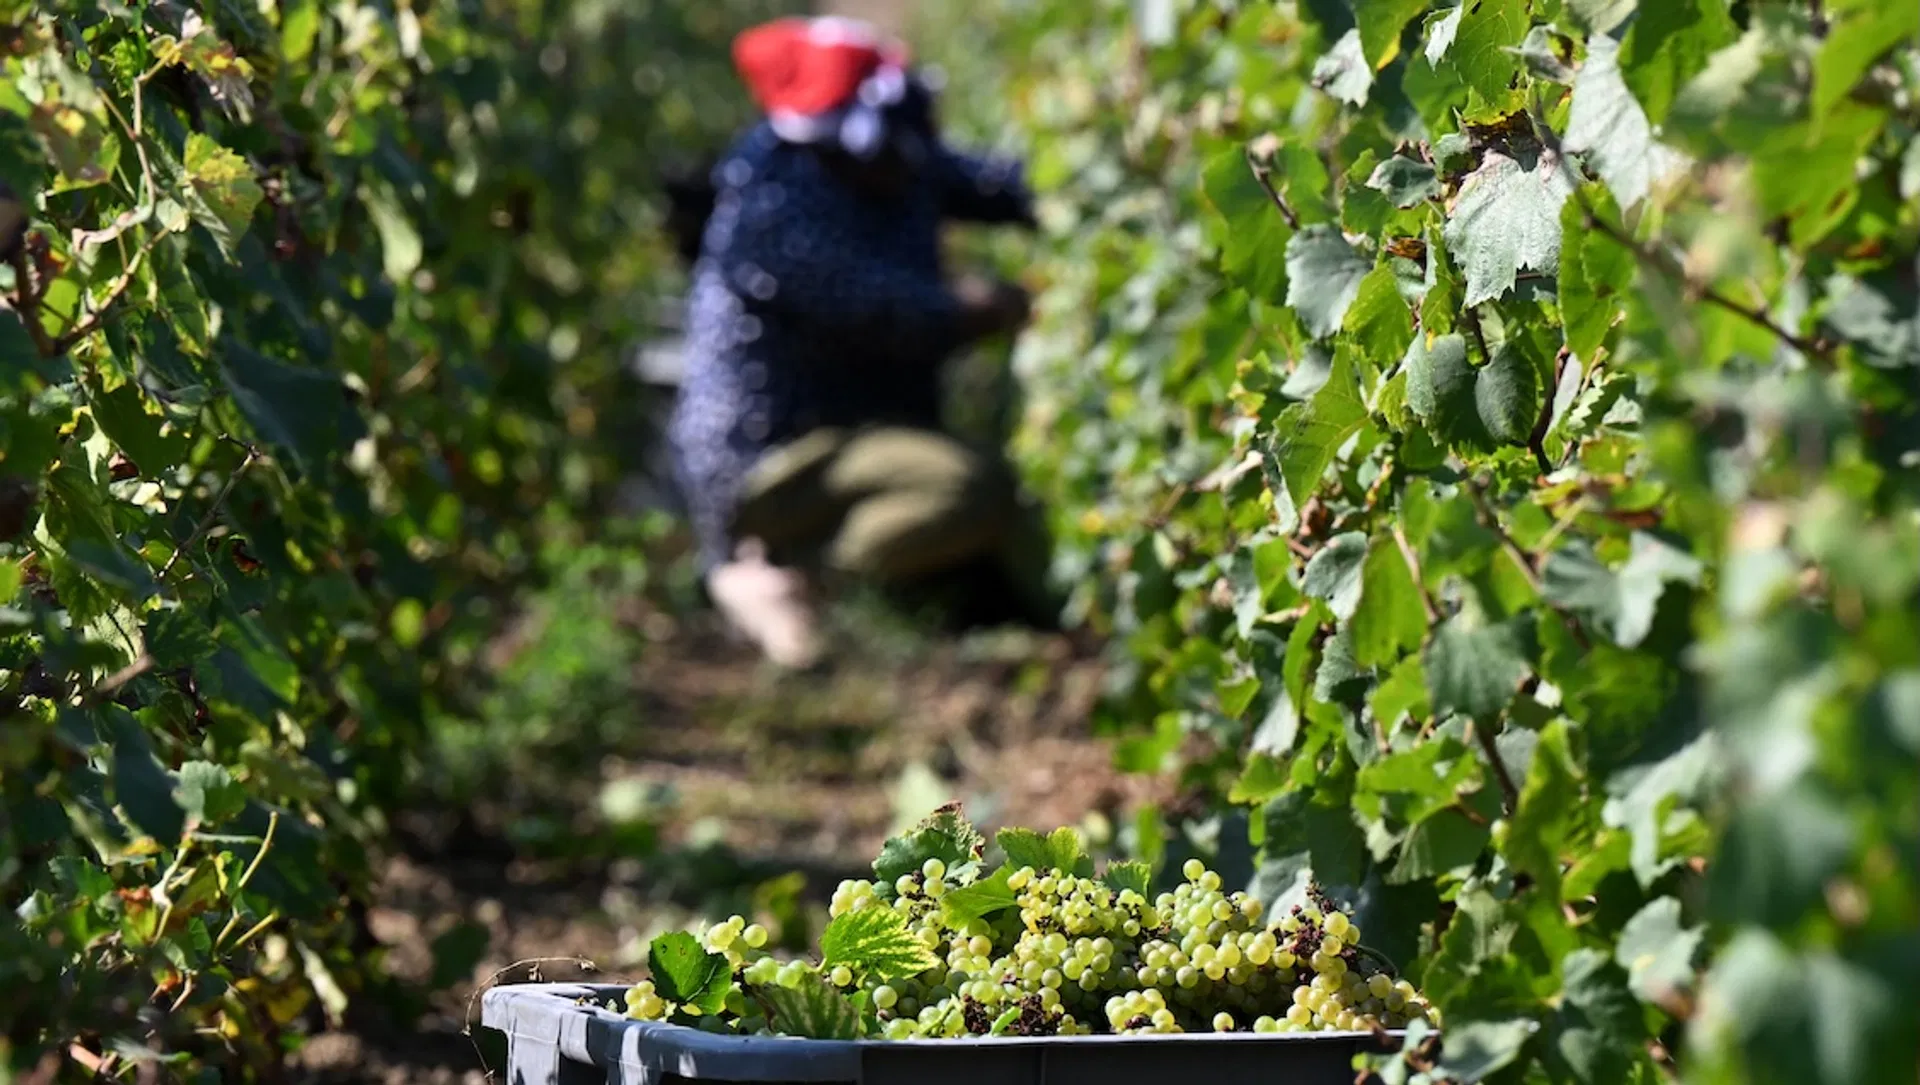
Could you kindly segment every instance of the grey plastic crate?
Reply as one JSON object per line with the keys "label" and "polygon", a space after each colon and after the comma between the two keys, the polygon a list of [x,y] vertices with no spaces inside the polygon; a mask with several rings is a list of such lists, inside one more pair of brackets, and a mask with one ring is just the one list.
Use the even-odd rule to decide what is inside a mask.
{"label": "grey plastic crate", "polygon": [[819,1041],[791,1038],[718,1036],[679,1026],[631,1020],[620,1013],[625,987],[566,984],[533,984],[493,988],[483,995],[482,1025],[505,1033],[509,1047],[505,1085],[670,1085],[681,1082],[838,1083],[857,1085],[1153,1085],[1186,1082],[1202,1085],[1352,1085],[1354,1055],[1398,1045],[1401,1034],[1392,1032],[1386,1042],[1366,1033],[1264,1034],[1200,1034],[1142,1037],[998,1038],[916,1041]]}

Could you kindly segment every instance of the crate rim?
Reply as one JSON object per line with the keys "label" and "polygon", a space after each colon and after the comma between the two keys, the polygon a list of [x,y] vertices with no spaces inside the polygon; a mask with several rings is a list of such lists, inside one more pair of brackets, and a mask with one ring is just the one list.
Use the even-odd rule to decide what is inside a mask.
{"label": "crate rim", "polygon": [[916,1048],[934,1049],[1046,1047],[1066,1045],[1113,1046],[1145,1044],[1186,1045],[1253,1043],[1283,1046],[1363,1042],[1388,1050],[1405,1040],[1405,1030],[1294,1032],[1290,1033],[1210,1032],[1123,1035],[1105,1034],[1042,1037],[990,1036],[943,1039],[889,1039],[831,1040],[789,1036],[739,1036],[710,1033],[689,1026],[636,1019],[585,999],[621,997],[630,985],[544,982],[496,985],[482,993],[481,1025],[505,1033],[506,1029],[492,1020],[506,1015],[509,1004],[524,999],[564,1001],[575,1012],[595,1016],[718,1053],[751,1047],[761,1051],[783,1048],[823,1055],[834,1053],[856,1054],[862,1050]]}

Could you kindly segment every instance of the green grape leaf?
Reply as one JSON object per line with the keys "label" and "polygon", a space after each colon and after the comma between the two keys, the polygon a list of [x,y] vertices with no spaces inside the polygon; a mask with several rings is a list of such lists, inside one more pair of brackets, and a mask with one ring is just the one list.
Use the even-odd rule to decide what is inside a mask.
{"label": "green grape leaf", "polygon": [[1298,789],[1282,794],[1266,804],[1261,813],[1266,834],[1264,848],[1268,856],[1308,854],[1315,877],[1326,885],[1356,885],[1362,880],[1367,860],[1366,837],[1343,801],[1333,800],[1318,803],[1309,789]]}
{"label": "green grape leaf", "polygon": [[1898,274],[1880,273],[1861,278],[1839,274],[1830,277],[1827,283],[1828,302],[1823,319],[1825,326],[1852,343],[1869,364],[1888,369],[1920,367],[1920,291]]}
{"label": "green grape leaf", "polygon": [[1625,972],[1601,951],[1585,947],[1568,954],[1561,965],[1564,978],[1562,1003],[1549,1025],[1549,1059],[1580,1085],[1611,1085],[1631,1079],[1630,1068],[1639,1056],[1647,1035],[1642,1011],[1630,993]]}
{"label": "green grape leaf", "polygon": [[1422,658],[1433,708],[1437,713],[1459,713],[1478,720],[1492,719],[1505,709],[1516,694],[1519,683],[1530,672],[1523,635],[1516,622],[1490,624],[1475,611],[1464,610],[1443,622],[1436,630]]}
{"label": "green grape leaf", "polygon": [[1435,337],[1416,335],[1405,358],[1408,404],[1417,418],[1444,444],[1478,444],[1486,438],[1476,401],[1477,372],[1469,361],[1465,337],[1456,332]]}
{"label": "green grape leaf", "polygon": [[1203,180],[1203,196],[1222,220],[1221,269],[1227,278],[1256,299],[1277,303],[1286,297],[1287,284],[1286,248],[1294,232],[1255,176],[1243,150],[1236,148],[1222,152],[1209,161]]}
{"label": "green grape leaf", "polygon": [[950,868],[978,860],[985,840],[955,805],[937,811],[908,831],[886,841],[872,865],[883,897],[893,894],[893,885],[902,875],[919,872],[929,858],[938,858]]}
{"label": "green grape leaf", "polygon": [[[1800,1081],[1812,1085],[1901,1085],[1912,1076],[1916,1050],[1910,1000],[1903,996],[1898,964],[1869,966],[1825,950],[1797,953],[1768,932],[1750,929],[1738,932],[1720,954],[1707,981],[1698,1024],[1704,1034],[1731,1039],[1748,1066],[1765,1068],[1752,1079],[1770,1085]],[[1914,953],[1909,942],[1904,961],[1910,968]],[[1902,957],[1897,949],[1887,957]]]}
{"label": "green grape leaf", "polygon": [[1735,39],[1737,32],[1723,0],[1665,0],[1641,5],[1620,49],[1619,64],[1625,82],[1654,124],[1664,121],[1680,89],[1705,68],[1712,54]]}
{"label": "green grape leaf", "polygon": [[1495,350],[1492,360],[1475,375],[1474,396],[1477,413],[1486,432],[1495,439],[1513,445],[1526,445],[1539,414],[1538,370],[1518,344],[1508,341]]}
{"label": "green grape leaf", "polygon": [[1840,798],[1810,779],[1802,779],[1767,796],[1765,800],[1743,803],[1734,812],[1709,871],[1710,914],[1721,921],[1791,929],[1810,909],[1821,905],[1828,882],[1844,870],[1857,849],[1862,833]]}
{"label": "green grape leaf", "polygon": [[1456,3],[1445,11],[1429,15],[1425,24],[1425,43],[1423,53],[1430,66],[1437,68],[1456,42],[1466,3]]}
{"label": "green grape leaf", "polygon": [[239,236],[246,233],[254,212],[265,195],[246,160],[203,133],[195,132],[187,137],[182,162],[186,177],[199,201],[193,209],[195,219],[212,234],[222,253],[230,258],[235,254]]}
{"label": "green grape leaf", "polygon": [[656,936],[649,945],[649,973],[661,997],[665,1000],[692,1008],[702,1014],[720,1013],[732,980],[726,957],[706,950],[692,933],[672,932]]}
{"label": "green grape leaf", "polygon": [[806,972],[797,987],[790,989],[772,984],[755,986],[752,990],[766,1010],[769,1027],[778,1034],[815,1040],[858,1040],[866,1035],[866,1026],[862,1016],[851,1000],[815,972]]}
{"label": "green grape leaf", "polygon": [[1562,311],[1567,349],[1577,359],[1589,366],[1596,358],[1608,333],[1619,318],[1634,286],[1639,269],[1631,249],[1585,223],[1583,203],[1605,222],[1618,219],[1607,190],[1598,185],[1587,185],[1578,200],[1569,200],[1563,209],[1564,244],[1560,260],[1557,295]]}
{"label": "green grape leaf", "polygon": [[1316,60],[1311,75],[1312,84],[1332,97],[1353,106],[1366,105],[1374,80],[1373,70],[1363,52],[1360,30],[1350,29]]}
{"label": "green grape leaf", "polygon": [[1294,309],[1309,332],[1317,338],[1327,338],[1339,331],[1347,311],[1358,296],[1361,284],[1372,269],[1372,263],[1348,243],[1337,227],[1329,224],[1317,224],[1304,228],[1288,242],[1286,253],[1288,284],[1286,304]]}
{"label": "green grape leaf", "polygon": [[106,434],[144,474],[156,474],[166,466],[184,461],[190,447],[184,433],[177,429],[163,435],[164,418],[146,410],[146,398],[135,385],[128,383],[110,393],[92,392],[89,396],[91,414]]}
{"label": "green grape leaf", "polygon": [[1584,541],[1571,542],[1552,553],[1541,570],[1542,592],[1548,600],[1580,616],[1585,623],[1626,649],[1639,646],[1650,632],[1659,602],[1669,583],[1699,584],[1704,573],[1703,563],[1661,539],[1642,531],[1632,535],[1630,556],[1617,572],[1602,564]]}
{"label": "green grape leaf", "polygon": [[1004,828],[997,833],[996,841],[1014,868],[1031,867],[1041,874],[1053,869],[1082,878],[1092,873],[1092,859],[1086,854],[1084,838],[1074,827],[1061,827],[1044,836],[1033,830],[1022,828]]}
{"label": "green grape leaf", "polygon": [[949,890],[940,902],[951,926],[962,927],[974,921],[987,919],[1016,905],[1018,896],[1008,885],[1015,868],[1009,864],[1004,864],[991,874],[968,885]]}
{"label": "green grape leaf", "polygon": [[1673,993],[1691,990],[1696,980],[1695,963],[1703,942],[1703,929],[1682,927],[1680,902],[1672,897],[1661,897],[1649,903],[1633,916],[1622,929],[1615,953],[1616,962],[1627,970],[1632,992],[1644,1002],[1662,1003]]}
{"label": "green grape leaf", "polygon": [[163,844],[171,845],[180,839],[185,823],[185,815],[175,795],[175,778],[160,765],[140,724],[133,716],[117,706],[108,706],[101,711],[112,753],[110,778],[114,803],[133,827]]}
{"label": "green grape leaf", "polygon": [[1352,363],[1345,351],[1337,351],[1328,379],[1309,402],[1290,405],[1276,421],[1269,456],[1283,482],[1288,496],[1296,506],[1303,505],[1312,494],[1343,445],[1364,427],[1369,415],[1359,393]]}
{"label": "green grape leaf", "polygon": [[1639,0],[1569,0],[1568,5],[1583,24],[1597,36],[1609,34],[1636,11]]}
{"label": "green grape leaf", "polygon": [[1521,785],[1518,803],[1510,822],[1505,853],[1512,868],[1528,873],[1543,884],[1554,885],[1560,880],[1562,861],[1584,837],[1586,801],[1581,773],[1572,751],[1567,719],[1557,718],[1542,730]]}
{"label": "green grape leaf", "polygon": [[207,761],[192,761],[182,765],[176,773],[178,782],[175,793],[177,800],[192,822],[203,826],[219,824],[239,815],[246,805],[246,792],[226,768]]}
{"label": "green grape leaf", "polygon": [[359,195],[380,237],[383,268],[388,278],[395,282],[406,282],[419,267],[423,256],[423,244],[418,231],[403,207],[399,195],[390,184],[382,182],[362,186]]}
{"label": "green grape leaf", "polygon": [[891,907],[871,906],[846,912],[830,921],[821,936],[822,968],[846,966],[857,974],[870,975],[886,981],[917,975],[938,962],[931,950],[909,930],[906,917]]}
{"label": "green grape leaf", "polygon": [[1449,1081],[1469,1085],[1482,1081],[1515,1062],[1528,1042],[1539,1029],[1538,1023],[1528,1018],[1496,1021],[1475,1021],[1446,1027],[1437,1071]]}
{"label": "green grape leaf", "polygon": [[1496,115],[1502,112],[1510,96],[1510,89],[1521,72],[1521,61],[1515,49],[1523,42],[1530,25],[1527,0],[1470,0],[1462,6],[1464,10],[1451,50],[1451,67]]}
{"label": "green grape leaf", "polygon": [[1478,168],[1465,179],[1443,233],[1449,251],[1465,270],[1466,282],[1464,305],[1471,306],[1500,297],[1514,287],[1519,272],[1530,270],[1550,277],[1557,274],[1561,239],[1560,212],[1572,190],[1573,180],[1555,152],[1546,148],[1517,158],[1489,148]]}
{"label": "green grape leaf", "polygon": [[1359,40],[1365,60],[1375,71],[1383,68],[1398,55],[1403,32],[1410,21],[1427,10],[1430,0],[1356,0],[1354,13]]}
{"label": "green grape leaf", "polygon": [[1376,686],[1369,700],[1369,705],[1376,719],[1386,726],[1392,727],[1404,717],[1423,719],[1431,714],[1430,702],[1421,661],[1418,655],[1409,655],[1398,662],[1384,680]]}
{"label": "green grape leaf", "polygon": [[1565,145],[1568,151],[1583,155],[1611,190],[1621,209],[1630,209],[1646,197],[1656,184],[1686,165],[1685,157],[1656,141],[1646,114],[1619,74],[1619,46],[1610,38],[1600,34],[1589,41],[1586,59],[1574,81]]}
{"label": "green grape leaf", "polygon": [[143,626],[143,635],[148,653],[153,659],[156,667],[162,670],[177,670],[191,667],[213,656],[219,647],[212,634],[198,618],[184,607],[169,607],[152,612]]}
{"label": "green grape leaf", "polygon": [[312,472],[340,458],[365,432],[365,422],[349,403],[347,386],[333,373],[319,368],[283,364],[240,346],[228,344],[230,358],[224,369],[226,385],[239,409],[262,438],[286,451],[303,471]]}
{"label": "green grape leaf", "polygon": [[1114,891],[1130,890],[1144,897],[1149,894],[1153,870],[1151,865],[1142,860],[1110,861],[1100,875],[1100,881]]}
{"label": "green grape leaf", "polygon": [[1336,618],[1343,622],[1352,617],[1359,604],[1362,587],[1362,569],[1367,553],[1367,536],[1362,532],[1347,532],[1329,539],[1308,562],[1302,575],[1302,591],[1307,596],[1325,601]]}
{"label": "green grape leaf", "polygon": [[1402,155],[1394,155],[1376,166],[1366,182],[1366,186],[1380,192],[1396,207],[1406,209],[1437,196],[1440,190],[1437,174],[1433,166],[1425,162]]}
{"label": "green grape leaf", "polygon": [[1418,587],[1398,544],[1391,538],[1376,539],[1368,549],[1361,574],[1360,603],[1351,616],[1356,661],[1364,667],[1377,668],[1392,664],[1407,652],[1417,649],[1426,635],[1427,621]]}
{"label": "green grape leaf", "polygon": [[1383,368],[1402,357],[1413,336],[1412,313],[1400,290],[1394,270],[1390,266],[1381,265],[1368,274],[1362,281],[1354,302],[1345,315],[1343,324],[1362,356]]}
{"label": "green grape leaf", "polygon": [[1390,884],[1405,884],[1429,880],[1471,867],[1485,852],[1491,834],[1485,825],[1476,823],[1457,810],[1442,810],[1413,827],[1401,847],[1397,861],[1384,879]]}

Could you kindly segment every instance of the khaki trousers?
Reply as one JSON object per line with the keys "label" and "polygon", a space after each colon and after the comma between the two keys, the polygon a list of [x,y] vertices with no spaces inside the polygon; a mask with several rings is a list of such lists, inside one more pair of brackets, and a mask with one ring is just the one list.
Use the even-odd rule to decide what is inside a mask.
{"label": "khaki trousers", "polygon": [[1021,500],[1018,480],[1009,465],[938,431],[901,427],[816,430],[765,455],[748,477],[734,523],[735,538],[759,538],[775,563],[825,570],[888,586],[914,583],[978,558],[998,559],[1014,589],[1036,601],[1046,596],[1047,538],[1038,511]]}

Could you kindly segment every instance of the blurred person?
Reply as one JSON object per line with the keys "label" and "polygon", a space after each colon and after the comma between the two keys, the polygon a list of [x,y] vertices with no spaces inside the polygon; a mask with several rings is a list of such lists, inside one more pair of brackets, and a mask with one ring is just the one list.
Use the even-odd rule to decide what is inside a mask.
{"label": "blurred person", "polygon": [[764,116],[720,158],[711,173],[711,196],[683,191],[675,198],[679,234],[704,215],[687,307],[683,380],[668,431],[677,479],[695,529],[708,594],[732,624],[778,665],[806,668],[822,655],[817,606],[824,582],[853,579],[907,594],[944,591],[967,625],[1008,620],[1049,628],[1059,613],[1045,586],[1045,534],[1000,451],[975,449],[941,429],[941,363],[968,344],[1017,331],[1029,317],[1029,296],[1015,284],[968,277],[949,285],[941,253],[941,226],[948,220],[1033,227],[1031,201],[1016,164],[956,152],[940,138],[929,81],[909,66],[906,48],[861,21],[824,17],[780,20],[745,31],[734,43],[735,65]]}

